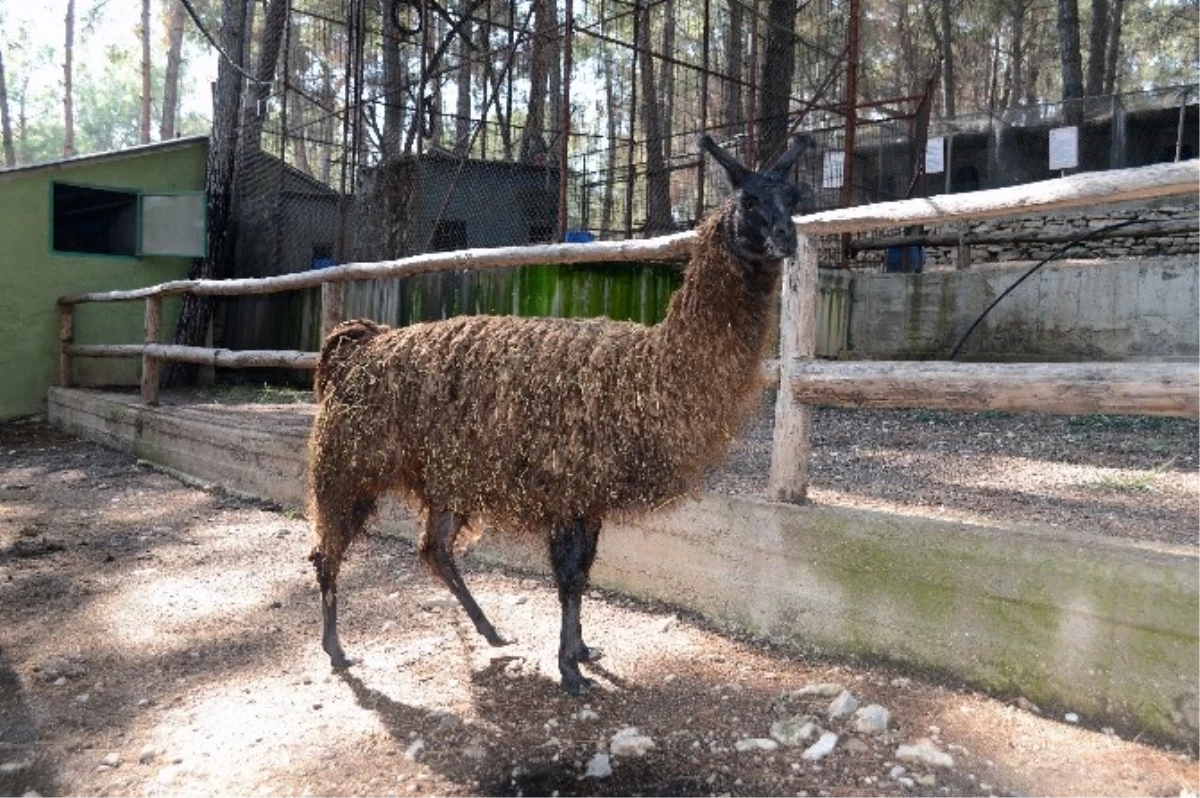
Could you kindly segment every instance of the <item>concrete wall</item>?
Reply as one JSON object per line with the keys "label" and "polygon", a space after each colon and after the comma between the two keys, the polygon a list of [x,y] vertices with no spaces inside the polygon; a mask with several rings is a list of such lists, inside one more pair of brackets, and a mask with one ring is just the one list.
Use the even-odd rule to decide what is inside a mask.
{"label": "concrete wall", "polygon": [[[1001,301],[969,338],[961,356],[976,359],[1025,360],[1113,360],[1177,357],[1194,359],[1200,352],[1200,269],[1194,256],[1116,261],[1084,261],[1044,266]],[[820,355],[872,359],[945,359],[978,316],[1006,289],[1015,283],[1032,263],[955,272],[928,272],[921,274],[855,274],[851,277],[848,329],[840,352],[832,341]],[[832,295],[845,290],[845,273],[822,274],[822,290]]]}
{"label": "concrete wall", "polygon": [[[596,585],[686,608],[712,620],[805,651],[883,659],[960,678],[1001,695],[1022,695],[1050,709],[1070,709],[1089,719],[1162,739],[1194,742],[1197,732],[1200,643],[1200,571],[1194,548],[1143,545],[1058,530],[976,526],[836,508],[800,507],[708,494],[637,521],[607,525],[592,580]],[[133,397],[73,389],[51,389],[48,414],[56,426],[211,482],[297,507],[303,500],[305,444],[312,408],[301,406],[264,413],[217,406],[142,408]],[[482,538],[480,555],[520,567],[543,568],[544,553],[492,536]],[[383,527],[412,538],[415,525],[394,507],[383,514]]]}
{"label": "concrete wall", "polygon": [[[184,277],[191,259],[176,257],[134,257],[62,254],[51,250],[51,185],[56,181],[90,186],[148,192],[203,190],[207,144],[205,139],[190,139],[126,151],[0,172],[0,301],[0,420],[43,412],[48,387],[58,381],[59,317],[56,301],[60,295],[141,287]],[[143,339],[144,304],[138,302],[93,304],[78,307],[74,339],[80,343],[135,343]],[[135,359],[78,359],[74,377],[80,384],[137,384],[141,364]],[[164,335],[171,335],[179,307],[178,300],[164,303]]]}

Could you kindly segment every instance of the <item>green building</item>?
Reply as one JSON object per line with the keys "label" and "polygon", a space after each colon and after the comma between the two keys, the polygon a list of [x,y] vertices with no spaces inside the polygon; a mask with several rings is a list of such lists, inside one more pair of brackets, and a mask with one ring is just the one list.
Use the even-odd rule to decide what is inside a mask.
{"label": "green building", "polygon": [[[0,171],[0,421],[44,412],[47,389],[58,381],[59,317],[56,301],[62,295],[136,288],[185,277],[192,257],[204,254],[206,219],[204,193],[208,137],[195,137]],[[78,304],[75,321],[75,342],[88,344],[141,342],[145,306],[140,301]],[[139,381],[140,360],[133,358],[77,358],[73,378],[80,385],[134,385]],[[164,303],[164,336],[171,335],[179,307],[178,301]]]}

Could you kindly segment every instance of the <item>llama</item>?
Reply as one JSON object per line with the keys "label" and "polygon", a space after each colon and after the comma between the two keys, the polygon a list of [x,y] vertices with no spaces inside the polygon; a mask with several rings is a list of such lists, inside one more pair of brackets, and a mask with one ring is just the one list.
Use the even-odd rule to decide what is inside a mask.
{"label": "llama", "polygon": [[579,610],[604,519],[615,513],[636,513],[655,508],[693,489],[704,468],[718,460],[748,417],[762,388],[761,363],[773,323],[782,259],[794,253],[797,244],[792,218],[806,192],[785,176],[810,142],[802,135],[771,169],[749,171],[705,134],[699,142],[725,170],[736,193],[700,225],[695,249],[663,321],[654,327],[605,319],[544,319],[468,316],[394,329],[361,319],[341,323],[324,342],[314,383],[319,405],[310,440],[310,517],[314,520],[315,546],[311,554],[322,598],[322,645],[335,669],[350,665],[337,634],[337,578],[343,557],[384,494],[396,494],[425,515],[417,552],[454,595],[478,631],[492,646],[506,643],[472,597],[454,561],[454,545],[461,530],[485,524],[501,533],[539,535],[547,547],[562,609],[558,662],[563,690],[580,695],[593,685],[578,668],[598,653],[583,642]]}

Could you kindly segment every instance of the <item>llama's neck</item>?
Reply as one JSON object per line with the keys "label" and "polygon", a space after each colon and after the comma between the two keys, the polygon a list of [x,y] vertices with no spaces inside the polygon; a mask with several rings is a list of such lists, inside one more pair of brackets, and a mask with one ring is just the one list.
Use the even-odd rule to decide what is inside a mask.
{"label": "llama's neck", "polygon": [[[698,227],[698,239],[682,285],[672,298],[660,330],[665,366],[677,373],[698,369],[710,375],[718,391],[741,390],[738,385],[757,385],[757,376],[775,317],[777,285],[782,263],[748,264],[739,261],[730,249],[727,231],[733,208],[728,204]],[[756,378],[746,383],[750,373]],[[695,374],[684,379],[694,380]]]}

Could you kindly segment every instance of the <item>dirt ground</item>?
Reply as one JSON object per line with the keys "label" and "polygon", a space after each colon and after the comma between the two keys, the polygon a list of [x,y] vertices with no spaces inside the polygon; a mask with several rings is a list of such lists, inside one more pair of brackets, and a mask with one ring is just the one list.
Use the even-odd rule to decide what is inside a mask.
{"label": "dirt ground", "polygon": [[[1148,745],[1131,730],[1101,729],[1042,712],[1016,696],[1004,701],[878,663],[818,661],[723,633],[683,613],[592,591],[584,608],[584,635],[605,654],[589,671],[599,686],[584,698],[570,698],[556,687],[557,599],[549,581],[540,576],[481,569],[466,558],[467,581],[497,626],[519,642],[490,649],[403,542],[377,536],[352,553],[342,577],[343,642],[362,662],[346,673],[332,673],[318,643],[318,599],[308,563],[308,525],[294,513],[188,485],[100,447],[27,422],[0,424],[0,794],[161,795],[575,795],[1196,795],[1200,786],[1195,753]],[[1028,417],[818,411],[812,498],[962,518],[1006,514],[1021,522],[1067,525],[1194,548],[1197,537],[1197,440],[1195,423],[1108,419],[1036,421]],[[716,489],[760,491],[764,421],[711,480]],[[880,704],[891,716],[885,732],[858,730],[856,715],[830,719],[833,683],[846,689],[861,705]],[[818,734],[791,746],[770,740],[798,727],[811,716]],[[818,759],[811,747],[822,730],[838,735],[833,751]],[[928,740],[926,759],[901,758],[906,745]]]}

